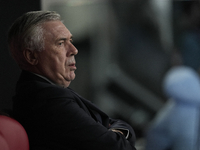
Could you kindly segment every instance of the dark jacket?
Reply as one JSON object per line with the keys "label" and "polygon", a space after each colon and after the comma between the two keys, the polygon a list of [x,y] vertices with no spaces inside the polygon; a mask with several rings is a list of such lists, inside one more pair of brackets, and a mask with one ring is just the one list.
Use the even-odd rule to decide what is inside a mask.
{"label": "dark jacket", "polygon": [[[14,103],[13,110],[14,118],[22,124],[27,132],[29,139],[31,149],[35,149],[70,150],[135,150],[134,145],[135,137],[134,132],[130,125],[120,120],[115,120],[110,118],[89,101],[83,98],[69,88],[63,88],[52,84],[36,75],[26,71],[22,71],[22,73],[16,87],[16,94],[13,98]],[[119,128],[128,129],[130,133],[128,138],[126,139],[124,135],[110,131],[111,128]]]}

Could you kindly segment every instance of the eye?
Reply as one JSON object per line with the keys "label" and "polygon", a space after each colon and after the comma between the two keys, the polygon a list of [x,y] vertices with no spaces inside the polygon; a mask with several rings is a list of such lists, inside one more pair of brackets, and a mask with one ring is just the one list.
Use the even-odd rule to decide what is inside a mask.
{"label": "eye", "polygon": [[65,43],[62,41],[57,44],[60,46],[61,46]]}
{"label": "eye", "polygon": [[70,42],[73,43],[73,39],[71,37]]}

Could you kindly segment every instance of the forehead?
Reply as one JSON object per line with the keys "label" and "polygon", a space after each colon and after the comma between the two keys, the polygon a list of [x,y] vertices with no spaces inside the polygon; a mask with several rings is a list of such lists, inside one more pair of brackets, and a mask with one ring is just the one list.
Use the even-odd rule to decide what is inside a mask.
{"label": "forehead", "polygon": [[70,32],[61,21],[50,21],[46,22],[42,25],[44,30],[44,36],[48,36],[44,38],[50,37],[49,38],[51,37],[54,38],[69,38],[73,35]]}

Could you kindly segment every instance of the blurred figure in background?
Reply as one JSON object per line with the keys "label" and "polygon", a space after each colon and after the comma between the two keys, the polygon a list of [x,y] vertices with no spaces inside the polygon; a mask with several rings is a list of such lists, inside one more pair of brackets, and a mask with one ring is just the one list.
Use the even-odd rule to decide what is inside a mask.
{"label": "blurred figure in background", "polygon": [[199,133],[200,126],[199,128],[200,108],[200,79],[198,75],[195,70],[194,70],[189,67],[181,66],[177,66],[179,67],[174,67],[169,70],[164,78],[163,85],[164,93],[170,98],[166,105],[161,110],[153,121],[150,127],[147,132],[146,143],[146,150],[195,150],[199,149],[199,137],[200,131]]}

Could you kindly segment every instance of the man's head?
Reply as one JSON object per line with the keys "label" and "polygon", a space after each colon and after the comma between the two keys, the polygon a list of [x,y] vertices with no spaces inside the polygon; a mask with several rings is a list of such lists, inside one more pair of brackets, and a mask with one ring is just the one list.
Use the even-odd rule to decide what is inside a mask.
{"label": "man's head", "polygon": [[75,63],[75,56],[78,52],[77,50],[71,42],[72,40],[72,35],[62,22],[60,18],[60,15],[55,12],[47,11],[37,11],[33,12],[29,12],[23,15],[17,19],[11,27],[8,34],[8,42],[11,54],[18,64],[21,69],[27,70],[41,75],[47,78],[56,84],[61,86],[68,87],[70,83],[75,77],[74,71],[76,70]]}

